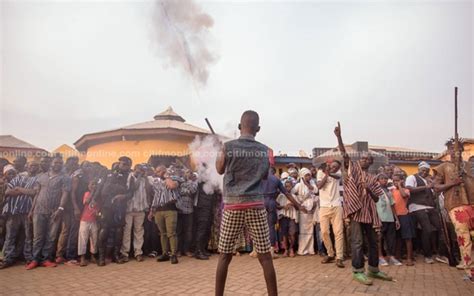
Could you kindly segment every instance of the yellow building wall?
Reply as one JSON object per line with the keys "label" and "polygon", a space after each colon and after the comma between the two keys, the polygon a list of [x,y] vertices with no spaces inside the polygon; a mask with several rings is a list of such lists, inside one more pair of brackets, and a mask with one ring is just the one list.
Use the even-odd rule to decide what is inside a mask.
{"label": "yellow building wall", "polygon": [[[464,151],[462,156],[464,161],[469,161],[469,158],[474,156],[474,144],[469,143],[465,143],[467,144],[464,144]],[[450,160],[450,158],[448,154],[446,154],[439,160],[446,161]]]}
{"label": "yellow building wall", "polygon": [[405,164],[401,165],[396,165],[407,173],[407,175],[412,175],[418,173],[418,165],[416,164]]}
{"label": "yellow building wall", "polygon": [[463,156],[463,159],[468,162],[469,158],[474,156],[474,144],[465,144]]}
{"label": "yellow building wall", "polygon": [[189,150],[188,146],[191,142],[190,140],[182,139],[176,139],[172,140],[154,140],[132,141],[118,141],[100,144],[89,147],[85,159],[92,162],[96,161],[110,168],[113,163],[118,161],[118,158],[122,156],[127,156],[131,158],[134,164],[141,163],[147,163],[151,155],[176,156],[184,156],[189,154]]}
{"label": "yellow building wall", "polygon": [[[13,162],[16,157],[13,153],[1,153],[0,157],[3,158],[7,159],[10,163],[14,163]],[[29,162],[32,159],[28,159],[28,156],[27,158]]]}
{"label": "yellow building wall", "polygon": [[58,153],[62,155],[65,161],[68,157],[74,156],[76,156],[79,158],[79,162],[86,160],[86,156],[85,153],[82,153],[66,145],[62,145],[51,152],[54,154]]}

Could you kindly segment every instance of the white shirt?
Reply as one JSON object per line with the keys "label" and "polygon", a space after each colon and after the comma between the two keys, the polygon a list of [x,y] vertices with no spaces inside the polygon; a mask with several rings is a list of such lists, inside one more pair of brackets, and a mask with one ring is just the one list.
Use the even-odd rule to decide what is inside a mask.
{"label": "white shirt", "polygon": [[[421,205],[413,203],[409,205],[408,209],[410,213],[415,212],[421,210],[427,209],[431,209],[434,207],[429,206]],[[407,177],[405,181],[405,186],[414,188],[418,187],[417,185],[417,181],[414,175],[411,175]],[[427,181],[423,178],[420,176],[419,176],[423,181],[425,184],[425,186],[428,185]]]}
{"label": "white shirt", "polygon": [[[340,194],[339,180],[332,177],[328,176],[327,180],[324,186],[319,190],[320,202],[320,207],[323,208],[337,207],[341,206],[341,202],[342,202]],[[317,182],[321,181],[325,177],[325,173],[320,169],[317,173]]]}
{"label": "white shirt", "polygon": [[[299,217],[298,210],[294,207],[292,207],[288,209],[280,209],[278,213],[282,216],[285,217],[295,220],[296,223],[300,222],[299,221]],[[284,194],[280,194],[277,199],[277,203],[278,202],[280,206],[284,207],[288,204],[291,203]]]}

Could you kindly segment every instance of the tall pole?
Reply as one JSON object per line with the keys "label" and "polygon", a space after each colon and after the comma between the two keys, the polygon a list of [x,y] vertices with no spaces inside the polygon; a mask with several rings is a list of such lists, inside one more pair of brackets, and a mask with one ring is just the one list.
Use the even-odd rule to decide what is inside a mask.
{"label": "tall pole", "polygon": [[212,134],[215,135],[215,132],[212,126],[211,125],[209,120],[207,119],[209,118],[205,118],[205,120]]}
{"label": "tall pole", "polygon": [[[457,99],[458,89],[459,88],[455,87],[455,98],[454,102],[455,108],[455,121],[454,134],[455,132],[454,139],[453,147],[450,148],[454,150],[454,154],[453,157],[455,158],[450,160],[455,164],[456,172],[459,176],[460,169],[459,154],[459,146],[458,123],[458,108]],[[453,253],[454,245],[450,238],[446,222],[440,212],[438,214],[442,227],[442,233],[443,233],[447,249],[449,265],[453,267],[457,265],[457,261]],[[453,190],[455,196],[459,197],[460,191],[460,186],[455,186]]]}
{"label": "tall pole", "polygon": [[458,130],[458,87],[455,87],[455,140],[457,143],[459,139]]}

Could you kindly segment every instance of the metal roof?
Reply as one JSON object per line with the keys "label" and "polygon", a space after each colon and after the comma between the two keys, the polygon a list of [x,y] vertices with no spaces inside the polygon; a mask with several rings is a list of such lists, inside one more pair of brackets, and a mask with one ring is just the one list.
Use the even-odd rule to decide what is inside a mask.
{"label": "metal roof", "polygon": [[140,135],[144,137],[156,137],[167,133],[172,134],[174,130],[176,133],[190,135],[188,136],[211,134],[209,130],[205,129],[186,123],[184,118],[177,114],[170,106],[166,110],[154,116],[154,120],[130,125],[115,129],[109,130],[86,134],[76,141],[74,144],[77,149],[81,151],[87,150],[87,149],[92,141],[107,141],[108,138],[116,140],[117,137],[121,138],[131,136],[136,137]]}
{"label": "metal roof", "polygon": [[0,147],[5,148],[27,149],[34,149],[45,150],[20,139],[17,138],[11,135],[0,135]]}

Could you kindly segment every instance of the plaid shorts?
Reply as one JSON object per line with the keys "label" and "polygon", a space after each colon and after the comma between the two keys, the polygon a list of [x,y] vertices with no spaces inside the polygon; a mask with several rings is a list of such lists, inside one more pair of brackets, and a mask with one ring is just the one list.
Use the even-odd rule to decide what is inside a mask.
{"label": "plaid shorts", "polygon": [[218,248],[219,252],[226,254],[233,253],[237,238],[243,231],[245,225],[253,242],[254,247],[257,253],[261,254],[270,252],[271,248],[269,233],[269,228],[267,220],[267,213],[265,209],[248,209],[244,210],[224,210],[221,225],[220,236]]}

